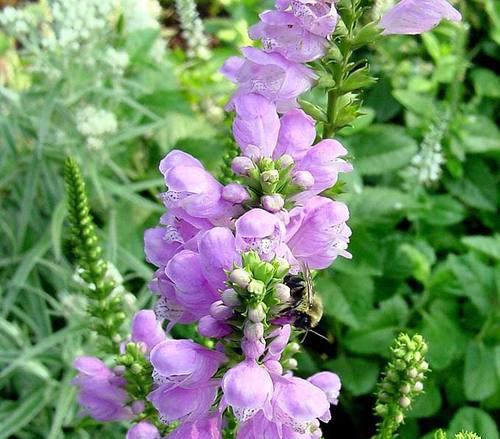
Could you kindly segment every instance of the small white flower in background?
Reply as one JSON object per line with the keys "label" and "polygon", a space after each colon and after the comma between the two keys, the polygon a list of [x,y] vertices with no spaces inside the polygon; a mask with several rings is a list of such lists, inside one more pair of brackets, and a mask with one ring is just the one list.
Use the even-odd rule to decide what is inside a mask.
{"label": "small white flower in background", "polygon": [[35,24],[34,21],[34,17],[29,14],[28,12],[23,9],[19,9],[9,6],[0,11],[0,27],[4,29],[7,33],[16,36],[22,36],[29,33],[31,26]]}
{"label": "small white flower in background", "polygon": [[105,137],[116,132],[118,127],[117,121],[114,114],[106,110],[96,108],[92,106],[87,106],[77,111],[76,117],[76,123],[78,131],[86,138],[87,146],[91,149],[99,149],[103,146]]}
{"label": "small white flower in background", "polygon": [[[151,29],[161,31],[161,26],[159,21],[162,10],[160,3],[156,0],[121,0],[121,4],[123,13],[125,32],[132,32]],[[149,53],[150,57],[157,62],[161,61],[165,53],[165,42],[159,37],[154,43]]]}
{"label": "small white flower in background", "polygon": [[118,50],[110,46],[105,50],[104,55],[105,62],[110,66],[113,71],[113,73],[119,76],[122,76],[129,64],[129,57],[127,52]]}
{"label": "small white flower in background", "polygon": [[442,174],[442,166],[445,162],[445,158],[443,154],[441,143],[447,128],[448,122],[448,117],[446,114],[438,123],[434,124],[421,143],[419,152],[412,158],[410,166],[406,170],[407,175],[410,179],[417,180],[417,182],[426,186],[430,186],[438,182]]}
{"label": "small white flower in background", "polygon": [[116,0],[88,0],[84,1],[76,0],[55,0],[50,3],[51,25],[54,41],[50,45],[72,50],[79,50],[81,46],[96,37],[96,33],[99,33],[108,27],[115,11],[117,4]]}
{"label": "small white flower in background", "polygon": [[160,29],[159,19],[161,14],[162,9],[160,3],[156,0],[121,0],[126,30],[130,32],[147,29]]}
{"label": "small white flower in background", "polygon": [[196,4],[194,0],[175,0],[177,14],[179,18],[180,23],[183,30],[182,35],[186,41],[187,45],[187,54],[189,58],[193,58],[208,59],[210,56],[210,51],[208,47],[208,39],[205,33],[203,23],[199,16],[198,12],[196,8]]}

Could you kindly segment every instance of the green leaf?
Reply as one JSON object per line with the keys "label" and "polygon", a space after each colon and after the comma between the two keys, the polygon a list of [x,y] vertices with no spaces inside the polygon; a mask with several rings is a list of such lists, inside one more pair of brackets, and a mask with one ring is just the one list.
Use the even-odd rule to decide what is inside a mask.
{"label": "green leaf", "polygon": [[466,352],[464,376],[464,384],[465,394],[468,400],[473,401],[481,401],[494,394],[498,386],[498,381],[495,364],[495,357],[493,349],[486,346],[482,342],[478,342],[473,340],[469,344]]}
{"label": "green leaf", "polygon": [[471,73],[473,83],[477,95],[495,98],[500,98],[500,76],[496,75],[493,71],[487,69],[481,68],[474,68]]}
{"label": "green leaf", "polygon": [[434,117],[436,110],[433,98],[427,94],[422,94],[407,90],[395,90],[393,93],[394,97],[408,110],[420,116],[430,119]]}
{"label": "green leaf", "polygon": [[466,211],[462,204],[449,195],[434,195],[429,197],[429,203],[426,207],[426,209],[422,215],[422,219],[429,224],[439,226],[447,226],[459,223],[465,218]]}
{"label": "green leaf", "polygon": [[397,170],[408,164],[417,151],[417,144],[415,140],[406,134],[404,128],[394,125],[373,125],[364,131],[349,137],[346,140],[355,158],[354,165],[362,175],[378,175]]}
{"label": "green leaf", "polygon": [[[446,368],[451,364],[460,352],[460,345],[463,341],[460,330],[456,323],[445,314],[434,310],[431,314],[427,313],[423,313],[423,321],[421,331],[422,336],[427,340],[429,348],[427,355],[428,361],[432,368],[439,370]],[[442,348],[446,345],[446,349]]]}
{"label": "green leaf", "polygon": [[462,242],[468,247],[492,258],[500,261],[500,234],[496,234],[493,236],[468,236],[462,238]]}
{"label": "green leaf", "polygon": [[371,223],[393,223],[401,220],[411,200],[408,195],[396,189],[388,187],[379,186],[377,187],[366,187],[362,189],[360,193],[352,194],[346,194],[342,199],[346,201],[349,207],[353,224],[358,222],[362,224]]}
{"label": "green leaf", "polygon": [[468,160],[465,165],[464,176],[461,180],[449,180],[445,181],[447,189],[455,196],[466,204],[475,208],[493,212],[497,209],[497,184],[495,176],[484,161],[476,158]]}
{"label": "green leaf", "polygon": [[462,431],[473,431],[485,439],[499,439],[498,431],[495,422],[488,413],[478,408],[468,407],[463,407],[456,412],[450,424],[449,430],[449,434],[454,435]]}
{"label": "green leaf", "polygon": [[461,126],[460,137],[466,152],[473,153],[497,152],[500,151],[500,131],[492,120],[485,116],[479,115],[468,115],[463,122]]}
{"label": "green leaf", "polygon": [[333,317],[348,326],[355,328],[359,327],[361,321],[371,309],[373,301],[373,293],[374,287],[372,279],[368,276],[358,275],[351,275],[339,273],[331,273],[331,275],[321,276],[316,281],[316,290],[321,297],[323,301],[325,315]]}
{"label": "green leaf", "polygon": [[459,256],[451,255],[449,259],[450,267],[461,285],[461,294],[469,299],[484,316],[488,315],[495,306],[496,295],[495,297],[494,274],[492,269],[486,265],[475,254],[471,253],[463,256]]}
{"label": "green leaf", "polygon": [[355,396],[357,396],[369,393],[373,390],[377,381],[379,373],[379,367],[377,362],[355,357],[348,357],[342,354],[340,357],[327,363],[325,367],[339,375],[343,386]]}
{"label": "green leaf", "polygon": [[0,419],[0,423],[2,426],[0,433],[0,439],[5,439],[13,436],[38,415],[39,412],[50,402],[53,391],[53,386],[45,386],[37,390],[29,396],[16,404],[15,409]]}
{"label": "green leaf", "polygon": [[388,349],[396,335],[405,324],[409,313],[408,304],[399,296],[395,296],[381,303],[379,308],[370,312],[367,316],[362,329],[354,329],[348,330],[344,337],[344,341],[348,349],[354,353],[367,354],[375,354],[388,353]]}

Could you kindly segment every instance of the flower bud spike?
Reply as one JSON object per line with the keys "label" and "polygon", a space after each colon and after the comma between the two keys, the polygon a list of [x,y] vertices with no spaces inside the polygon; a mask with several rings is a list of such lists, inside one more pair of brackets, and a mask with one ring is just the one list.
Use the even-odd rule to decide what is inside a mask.
{"label": "flower bud spike", "polygon": [[[393,438],[399,426],[403,423],[406,412],[410,409],[412,402],[423,390],[424,371],[429,367],[423,358],[428,348],[423,337],[417,334],[411,337],[403,333],[396,338],[391,348],[392,357],[378,386],[377,402],[375,411],[382,419],[377,426],[378,433],[375,439],[389,439]],[[385,406],[383,412],[379,409],[381,405]]]}

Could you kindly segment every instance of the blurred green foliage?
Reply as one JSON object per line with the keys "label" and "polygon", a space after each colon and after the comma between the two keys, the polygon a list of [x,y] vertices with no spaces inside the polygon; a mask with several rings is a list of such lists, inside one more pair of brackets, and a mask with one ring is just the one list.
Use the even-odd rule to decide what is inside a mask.
{"label": "blurred green foliage", "polygon": [[[400,435],[403,439],[432,438],[437,427],[446,427],[449,436],[468,429],[487,439],[499,439],[497,420],[500,412],[500,229],[498,220],[500,139],[498,127],[500,80],[495,70],[500,58],[500,11],[495,0],[458,1],[465,22],[460,25],[445,24],[423,37],[390,37],[365,54],[378,81],[363,95],[363,116],[339,133],[351,156],[356,171],[343,178],[343,196],[351,211],[353,260],[338,260],[316,283],[325,305],[325,316],[318,329],[330,339],[330,343],[309,336],[299,362],[303,374],[329,368],[340,374],[343,384],[342,400],[324,437],[368,438],[373,433],[372,410],[376,380],[388,357],[390,344],[399,331],[419,332],[428,340],[431,375]],[[233,88],[217,71],[225,59],[249,42],[246,31],[269,2],[254,0],[202,0],[198,5],[210,38],[211,56],[208,60],[187,60],[172,1],[164,2],[162,37],[168,41],[168,48],[158,61],[147,55],[161,31],[126,31],[120,18],[111,22],[104,44],[127,52],[130,62],[123,75],[118,78],[102,69],[83,69],[77,58],[66,64],[56,80],[33,70],[34,57],[5,33],[0,33],[0,340],[0,438],[56,438],[124,437],[120,426],[102,426],[78,415],[71,364],[75,355],[91,352],[96,340],[90,336],[84,312],[85,302],[74,279],[66,237],[62,164],[68,153],[77,158],[89,185],[91,207],[99,228],[105,259],[121,269],[127,289],[137,295],[137,306],[147,306],[151,297],[146,287],[152,270],[144,261],[142,246],[143,228],[154,225],[163,208],[156,198],[164,185],[156,168],[161,157],[172,148],[184,149],[202,159],[212,171],[219,168],[230,131],[230,119],[221,110]],[[101,149],[89,150],[77,128],[76,113],[83,103],[114,112],[119,129],[105,138]],[[415,157],[437,148],[443,159],[436,178],[423,180]],[[101,44],[80,55],[96,59]],[[325,96],[311,95],[308,100],[321,104]]]}

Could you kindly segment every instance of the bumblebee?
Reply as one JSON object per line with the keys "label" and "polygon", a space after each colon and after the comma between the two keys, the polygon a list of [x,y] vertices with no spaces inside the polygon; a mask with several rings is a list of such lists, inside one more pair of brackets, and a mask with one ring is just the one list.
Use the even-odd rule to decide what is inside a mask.
{"label": "bumblebee", "polygon": [[306,265],[302,265],[302,272],[297,275],[287,274],[284,279],[284,284],[290,288],[291,304],[290,308],[285,312],[294,318],[294,326],[308,331],[316,327],[321,319],[323,314],[323,305],[321,300],[314,290],[314,286],[310,270]]}

